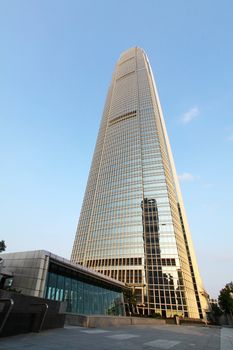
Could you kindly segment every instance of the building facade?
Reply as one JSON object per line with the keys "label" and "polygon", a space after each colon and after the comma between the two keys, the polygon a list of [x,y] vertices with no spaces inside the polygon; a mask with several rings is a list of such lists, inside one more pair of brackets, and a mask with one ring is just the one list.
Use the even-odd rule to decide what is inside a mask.
{"label": "building facade", "polygon": [[[53,300],[65,302],[66,307],[65,311],[71,313],[89,315],[125,315],[123,292],[127,290],[124,284],[94,271],[78,265],[47,251],[40,250],[38,251],[33,251],[1,254],[2,262],[2,270],[0,270],[0,284],[3,278],[5,282],[3,289],[15,290],[23,294]],[[10,286],[5,279],[6,269],[11,280]]]}
{"label": "building facade", "polygon": [[199,273],[172,155],[161,108],[151,68],[147,57],[143,50],[136,47],[128,50],[121,55],[116,65],[109,89],[95,149],[72,253],[71,260],[128,284],[133,288],[137,301],[138,310],[145,314],[159,313],[163,316],[172,316],[177,314],[193,318],[204,318],[207,304]]}

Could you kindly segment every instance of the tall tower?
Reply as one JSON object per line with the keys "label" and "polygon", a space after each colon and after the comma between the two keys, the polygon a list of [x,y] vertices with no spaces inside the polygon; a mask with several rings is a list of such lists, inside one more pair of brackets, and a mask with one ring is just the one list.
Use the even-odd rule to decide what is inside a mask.
{"label": "tall tower", "polygon": [[145,52],[140,48],[134,47],[121,54],[116,66],[109,89],[95,149],[72,253],[71,260],[126,283],[133,287],[137,301],[139,312],[146,314],[160,313],[164,316],[172,316],[176,314],[194,318],[205,318],[205,298],[195,256],[172,155],[160,104],[151,68]]}

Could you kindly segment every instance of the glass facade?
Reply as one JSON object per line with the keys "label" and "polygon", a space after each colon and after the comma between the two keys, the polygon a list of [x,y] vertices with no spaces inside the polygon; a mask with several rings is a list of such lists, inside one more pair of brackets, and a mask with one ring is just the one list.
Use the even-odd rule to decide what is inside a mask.
{"label": "glass facade", "polygon": [[160,313],[164,316],[171,316],[177,314],[189,317],[202,318],[204,313],[200,297],[202,287],[182,200],[165,125],[151,69],[147,57],[141,48],[132,48],[122,54],[116,66],[108,93],[90,172],[72,253],[71,260],[128,284],[133,287],[137,300],[137,305],[140,312],[145,314]]}
{"label": "glass facade", "polygon": [[81,274],[54,263],[50,263],[47,278],[44,297],[47,299],[67,302],[67,307],[66,312],[88,315],[112,315],[123,316],[124,314],[123,292],[119,288],[108,285],[106,283],[98,281],[91,277],[85,276]]}

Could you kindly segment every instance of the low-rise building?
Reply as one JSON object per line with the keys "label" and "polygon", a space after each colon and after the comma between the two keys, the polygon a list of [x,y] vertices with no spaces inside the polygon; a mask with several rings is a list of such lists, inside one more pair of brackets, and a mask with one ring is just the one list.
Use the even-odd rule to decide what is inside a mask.
{"label": "low-rise building", "polygon": [[[127,287],[122,283],[92,270],[71,262],[52,253],[44,250],[32,251],[0,254],[3,260],[0,275],[3,283],[5,278],[5,287],[22,293],[28,295],[42,297],[46,299],[62,301],[66,301],[66,312],[89,315],[99,314],[100,315],[125,315],[123,292]],[[4,271],[8,271],[8,280],[4,274]],[[11,277],[11,283],[8,282]]]}

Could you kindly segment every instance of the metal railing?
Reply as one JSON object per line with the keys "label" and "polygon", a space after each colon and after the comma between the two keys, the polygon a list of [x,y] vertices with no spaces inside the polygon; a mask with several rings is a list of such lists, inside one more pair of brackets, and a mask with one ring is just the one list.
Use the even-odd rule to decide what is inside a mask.
{"label": "metal railing", "polygon": [[14,303],[13,299],[8,298],[10,299],[1,298],[0,301],[0,303],[4,302],[5,303],[9,302],[9,306],[5,315],[2,321],[0,328],[0,333],[1,333],[6,322],[12,309],[14,305]]}
{"label": "metal railing", "polygon": [[39,328],[38,328],[37,332],[40,332],[41,331],[46,317],[48,310],[48,304],[46,303],[34,303],[36,304],[32,304],[30,305],[37,306],[44,306],[43,316],[42,317]]}

